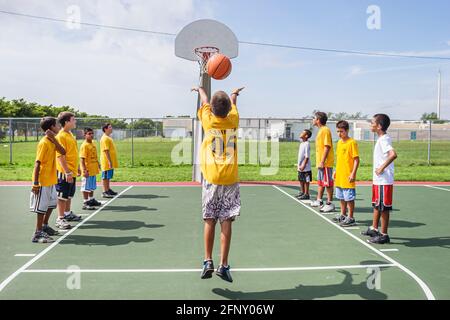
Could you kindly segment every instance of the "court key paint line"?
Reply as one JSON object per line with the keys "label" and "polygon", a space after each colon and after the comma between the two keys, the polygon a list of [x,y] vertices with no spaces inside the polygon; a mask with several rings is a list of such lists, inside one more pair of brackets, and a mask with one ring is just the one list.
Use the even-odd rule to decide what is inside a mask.
{"label": "court key paint line", "polygon": [[434,296],[430,289],[423,280],[422,280],[410,270],[395,260],[385,254],[371,245],[344,229],[330,220],[310,207],[309,207],[302,203],[297,199],[288,193],[274,185],[273,187],[286,195],[291,198],[329,223],[333,226],[337,228],[362,244],[382,257],[387,260],[394,264],[402,270],[409,275],[417,282],[424,292],[428,300],[435,300]]}
{"label": "court key paint line", "polygon": [[[78,272],[87,273],[169,273],[192,272],[201,272],[201,269],[73,269],[67,268],[69,269],[29,269],[22,271],[25,273],[74,273]],[[295,267],[258,268],[233,268],[232,272],[265,272],[278,271],[276,272],[285,271],[303,271],[326,270],[356,269],[378,268],[393,267],[397,267],[397,265],[395,264],[373,264],[369,265],[352,265],[330,266]]]}
{"label": "court key paint line", "polygon": [[445,191],[450,192],[450,189],[447,189],[439,187],[428,185],[423,185],[426,187],[436,189]]}
{"label": "court key paint line", "polygon": [[90,216],[83,220],[59,238],[49,246],[38,254],[32,259],[26,263],[7,278],[0,284],[0,292],[15,278],[34,263],[51,250],[60,242],[86,222],[88,221],[99,212],[105,208],[111,203],[115,200],[119,198],[122,194],[131,189],[134,186],[130,186],[121,192],[114,198],[109,201],[103,206],[90,215]]}

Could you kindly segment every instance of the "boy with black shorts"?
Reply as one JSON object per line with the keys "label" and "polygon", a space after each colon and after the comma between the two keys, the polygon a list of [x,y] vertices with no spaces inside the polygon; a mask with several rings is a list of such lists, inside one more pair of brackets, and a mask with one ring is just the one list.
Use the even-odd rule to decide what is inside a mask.
{"label": "boy with black shorts", "polygon": [[300,183],[301,188],[300,192],[296,197],[300,200],[310,200],[309,187],[311,180],[312,182],[312,177],[310,159],[310,148],[309,139],[313,133],[309,130],[305,129],[300,135],[301,142],[299,147],[297,167],[298,173],[298,179]]}

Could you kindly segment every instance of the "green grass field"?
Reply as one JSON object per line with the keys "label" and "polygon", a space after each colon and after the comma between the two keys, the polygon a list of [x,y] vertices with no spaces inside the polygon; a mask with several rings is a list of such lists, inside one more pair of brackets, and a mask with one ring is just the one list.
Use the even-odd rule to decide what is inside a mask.
{"label": "green grass field", "polygon": [[[132,146],[131,139],[116,141],[119,156],[120,168],[116,170],[115,181],[190,181],[192,169],[191,164],[174,164],[171,158],[172,151],[180,142],[162,138],[134,138],[133,154],[134,165],[132,165]],[[399,156],[395,162],[396,168],[396,180],[411,181],[450,181],[450,141],[436,141],[431,144],[431,167],[427,162],[427,142],[417,141],[402,141],[393,143]],[[276,180],[285,181],[296,180],[296,170],[294,165],[297,160],[298,142],[280,142],[279,147],[279,164],[272,163],[272,167],[278,167],[275,174],[263,175],[261,171],[271,165],[265,160],[270,159],[271,145],[267,146],[267,152],[261,148],[261,154],[268,153],[267,157],[261,156],[261,166],[256,163],[257,156],[249,151],[251,143],[256,150],[256,142],[245,142],[245,149],[240,145],[241,154],[245,154],[245,161],[241,155],[239,173],[241,180],[264,181]],[[0,145],[0,180],[30,180],[34,161],[36,142],[32,142],[18,142],[13,144],[13,165],[9,164],[9,145],[4,142]],[[371,180],[373,142],[359,142],[361,163],[358,173],[358,180]],[[315,164],[315,155],[312,151],[312,164]],[[311,143],[311,151],[315,150],[314,143]],[[188,139],[185,144],[188,148],[190,144]],[[189,152],[186,159],[190,159]]]}

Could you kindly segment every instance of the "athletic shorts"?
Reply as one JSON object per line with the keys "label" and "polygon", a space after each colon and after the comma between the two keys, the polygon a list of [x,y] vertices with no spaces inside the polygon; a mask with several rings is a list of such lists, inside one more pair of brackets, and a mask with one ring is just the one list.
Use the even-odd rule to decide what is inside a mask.
{"label": "athletic shorts", "polygon": [[202,211],[203,219],[210,219],[219,220],[221,224],[224,220],[234,220],[236,216],[240,216],[240,211],[241,205],[239,183],[237,183],[230,185],[217,185],[209,183],[204,179],[202,186]]}
{"label": "athletic shorts", "polygon": [[96,190],[97,185],[96,180],[96,176],[89,176],[88,178],[82,177],[81,184],[81,191],[84,192],[88,192]]}
{"label": "athletic shorts", "polygon": [[301,182],[311,182],[312,180],[312,173],[311,171],[307,171],[301,172],[299,170],[298,175],[298,180]]}
{"label": "athletic shorts", "polygon": [[391,211],[392,209],[393,197],[393,185],[373,185],[372,188],[372,204],[374,208],[381,212],[384,211]]}
{"label": "athletic shorts", "polygon": [[56,190],[55,185],[50,186],[41,187],[37,195],[31,192],[30,199],[30,212],[34,212],[40,214],[46,214],[49,209],[55,209],[57,205],[57,194]]}
{"label": "athletic shorts", "polygon": [[337,199],[345,201],[354,201],[356,197],[356,190],[353,188],[344,188],[336,187],[336,190],[335,195]]}
{"label": "athletic shorts", "polygon": [[63,200],[67,200],[73,198],[74,194],[75,194],[76,184],[76,179],[74,176],[72,184],[66,181],[66,177],[64,173],[58,172],[57,173],[58,182],[56,186],[57,195],[58,199]]}
{"label": "athletic shorts", "polygon": [[102,179],[106,179],[109,180],[113,178],[114,174],[114,169],[109,169],[111,170],[102,171]]}
{"label": "athletic shorts", "polygon": [[334,183],[333,182],[333,168],[329,167],[325,167],[321,169],[318,168],[317,180],[318,186],[325,187],[333,187]]}

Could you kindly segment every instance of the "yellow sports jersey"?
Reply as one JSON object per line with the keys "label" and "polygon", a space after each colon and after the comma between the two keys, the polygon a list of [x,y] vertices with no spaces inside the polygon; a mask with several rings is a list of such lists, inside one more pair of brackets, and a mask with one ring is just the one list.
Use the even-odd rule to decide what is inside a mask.
{"label": "yellow sports jersey", "polygon": [[318,134],[317,134],[315,142],[316,144],[316,167],[318,167],[321,161],[324,154],[324,147],[326,146],[330,146],[330,150],[325,161],[324,166],[332,168],[334,164],[334,153],[333,148],[332,137],[331,132],[329,128],[325,126],[322,126],[319,130]]}
{"label": "yellow sports jersey", "polygon": [[218,185],[230,185],[238,182],[237,136],[237,132],[239,124],[239,115],[236,106],[233,104],[231,109],[226,118],[217,117],[212,113],[210,104],[204,104],[198,111],[198,116],[202,124],[205,135],[202,143],[200,160],[201,162],[201,168],[204,178],[210,183]]}
{"label": "yellow sports jersey", "polygon": [[337,156],[336,171],[335,183],[336,187],[345,188],[355,188],[355,182],[349,182],[349,177],[353,169],[354,162],[354,158],[359,156],[358,144],[354,139],[350,138],[346,141],[339,140],[337,144],[336,154]]}
{"label": "yellow sports jersey", "polygon": [[[116,148],[114,142],[112,138],[105,134],[104,133],[100,141],[101,157],[100,155],[101,163],[101,167],[102,171],[105,171],[119,167],[118,166],[118,164]],[[109,150],[110,157],[111,159],[112,167],[109,166],[109,163],[105,153],[106,150]]]}
{"label": "yellow sports jersey", "polygon": [[[35,160],[40,162],[39,179],[38,181],[40,186],[45,187],[51,186],[57,184],[56,159],[56,148],[54,144],[47,137],[43,137],[37,145],[36,158]],[[34,176],[32,176],[32,182],[34,182]]]}
{"label": "yellow sports jersey", "polygon": [[[68,168],[73,174],[73,176],[76,176],[78,171],[78,165],[79,161],[78,156],[78,146],[75,138],[71,132],[67,132],[63,130],[60,130],[56,137],[57,140],[60,144],[65,150],[66,152],[65,156]],[[56,165],[58,171],[63,173],[65,172],[58,160]],[[62,155],[56,151],[56,156],[57,158]]]}
{"label": "yellow sports jersey", "polygon": [[99,165],[96,146],[95,146],[94,142],[88,143],[90,142],[84,141],[81,146],[80,149],[80,158],[84,158],[86,169],[88,170],[89,176],[94,176],[98,174],[99,172]]}

